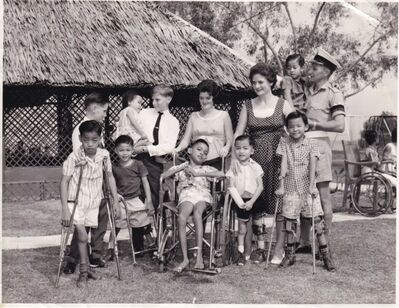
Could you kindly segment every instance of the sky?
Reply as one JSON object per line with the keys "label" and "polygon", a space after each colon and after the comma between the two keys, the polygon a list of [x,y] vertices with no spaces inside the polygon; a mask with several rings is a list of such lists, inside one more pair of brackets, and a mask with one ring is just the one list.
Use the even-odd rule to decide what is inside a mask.
{"label": "sky", "polygon": [[[393,74],[389,74],[382,79],[375,88],[369,87],[358,94],[347,99],[346,104],[347,115],[360,115],[364,116],[377,115],[384,111],[388,111],[397,114],[397,77]],[[337,31],[344,33],[349,33],[358,37],[364,37],[364,42],[367,42],[377,22],[375,18],[379,15],[374,6],[367,2],[358,4],[358,10],[347,5],[346,2],[342,1],[343,5],[347,6],[349,18],[345,20]],[[313,18],[310,13],[310,9],[312,3],[303,2],[299,4],[296,2],[289,2],[289,7],[293,18],[294,24],[312,24]],[[256,61],[254,57],[249,57],[246,53],[242,44],[238,43],[234,48],[243,56],[248,58],[252,61]],[[396,45],[388,53],[397,53]]]}

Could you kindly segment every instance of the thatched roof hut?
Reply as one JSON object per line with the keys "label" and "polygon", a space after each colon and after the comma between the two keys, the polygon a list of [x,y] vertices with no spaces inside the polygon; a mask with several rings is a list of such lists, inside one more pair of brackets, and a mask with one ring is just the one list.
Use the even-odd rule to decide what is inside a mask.
{"label": "thatched roof hut", "polygon": [[[170,85],[176,90],[172,105],[172,110],[184,126],[190,107],[197,98],[195,87],[203,79],[213,79],[224,89],[217,101],[233,114],[237,114],[236,104],[252,95],[248,75],[250,64],[226,46],[174,15],[158,7],[155,3],[143,2],[110,1],[4,0],[4,7],[4,121],[5,125],[4,134],[6,150],[10,153],[16,152],[21,140],[26,140],[28,148],[33,148],[32,153],[39,147],[50,146],[49,155],[56,157],[56,165],[60,163],[70,149],[70,137],[72,129],[83,117],[82,102],[86,93],[96,88],[108,93],[112,104],[107,121],[108,127],[115,121],[121,108],[120,94],[128,88],[136,89],[148,99],[150,90],[155,84],[164,83]],[[42,164],[35,159],[34,165]]]}
{"label": "thatched roof hut", "polygon": [[181,20],[172,14],[158,8],[155,4],[143,2],[85,1],[40,1],[27,0],[23,1],[5,0],[4,5],[4,85],[16,86],[89,87],[115,88],[122,87],[147,88],[159,83],[171,84],[176,89],[191,89],[203,79],[214,79],[226,90],[247,90],[249,86],[248,73],[249,65],[231,52],[229,48],[203,35],[201,31]]}

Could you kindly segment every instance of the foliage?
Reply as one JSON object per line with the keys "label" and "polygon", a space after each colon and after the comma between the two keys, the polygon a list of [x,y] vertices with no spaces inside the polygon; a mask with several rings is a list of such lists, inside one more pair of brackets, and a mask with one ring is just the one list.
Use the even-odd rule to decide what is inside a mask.
{"label": "foliage", "polygon": [[[359,36],[354,35],[348,31],[347,25],[356,14],[356,10],[361,10],[358,3],[317,2],[309,4],[278,2],[183,2],[164,2],[162,5],[229,46],[242,44],[249,55],[256,56],[257,60],[267,61],[275,66],[280,74],[284,74],[284,59],[293,52],[298,52],[308,59],[312,57],[317,47],[322,47],[335,56],[342,65],[342,69],[333,77],[348,97],[355,95],[369,86],[375,86],[385,74],[397,73],[398,4],[394,2],[369,3],[370,8],[375,14],[378,22],[370,18],[374,28],[372,33]],[[312,22],[308,24],[296,24],[292,11],[300,9],[311,15]]]}

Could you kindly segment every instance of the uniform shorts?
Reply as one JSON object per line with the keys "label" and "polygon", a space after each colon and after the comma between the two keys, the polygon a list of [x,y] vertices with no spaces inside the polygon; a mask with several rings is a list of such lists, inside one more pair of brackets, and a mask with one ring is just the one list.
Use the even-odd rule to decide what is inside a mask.
{"label": "uniform shorts", "polygon": [[[74,216],[74,220],[73,224],[76,225],[83,225],[86,227],[96,228],[98,224],[98,218],[99,208],[101,200],[98,203],[99,206],[94,208],[89,208],[79,204],[78,205],[75,210]],[[72,215],[73,205],[74,207],[74,202],[68,202],[68,206],[71,213]]]}
{"label": "uniform shorts", "polygon": [[316,183],[324,182],[328,182],[332,181],[332,152],[330,139],[327,136],[322,138],[313,138],[315,141],[319,149],[320,155],[319,159],[317,160],[316,167]]}
{"label": "uniform shorts", "polygon": [[[148,211],[145,204],[138,198],[140,197],[136,197],[131,199],[124,199],[127,207],[127,212],[129,217],[130,227],[137,228],[145,226],[151,223],[151,219],[148,215]],[[121,213],[121,217],[115,220],[115,226],[122,229],[127,228],[127,220],[126,209],[124,203],[120,201]]]}
{"label": "uniform shorts", "polygon": [[[260,216],[261,212],[263,215],[264,211],[264,203],[262,198],[258,198],[255,202],[252,208],[248,211],[237,206],[233,200],[232,203],[232,207],[235,211],[238,219],[245,221],[248,221],[252,216],[255,220],[256,219]],[[250,200],[251,199],[243,199],[244,202],[246,202]]]}
{"label": "uniform shorts", "polygon": [[[281,215],[285,218],[295,220],[300,218],[300,216],[307,218],[312,218],[312,208],[311,210],[312,202],[312,198],[310,194],[306,196],[302,196],[298,194],[286,194],[283,198],[283,202],[282,211]],[[314,201],[314,207],[313,211],[314,213],[314,217],[323,216],[325,212],[323,212],[319,195],[318,194]]]}

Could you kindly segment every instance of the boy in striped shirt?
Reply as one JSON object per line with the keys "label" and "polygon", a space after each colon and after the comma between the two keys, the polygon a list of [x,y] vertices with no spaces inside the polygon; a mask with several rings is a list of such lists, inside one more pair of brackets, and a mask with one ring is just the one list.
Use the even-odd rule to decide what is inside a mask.
{"label": "boy in striped shirt", "polygon": [[88,278],[97,279],[96,275],[92,272],[88,271],[89,258],[88,253],[88,232],[89,228],[96,228],[98,223],[98,213],[101,200],[103,197],[102,187],[103,183],[103,165],[105,160],[107,174],[108,172],[110,190],[112,194],[116,215],[120,217],[120,210],[115,181],[112,172],[112,168],[109,154],[107,150],[99,148],[99,144],[101,139],[102,128],[98,122],[93,120],[83,122],[79,127],[81,146],[78,150],[70,154],[63,165],[61,184],[62,225],[68,227],[77,192],[80,173],[80,169],[83,173],[76,208],[73,221],[78,239],[78,247],[80,258],[80,272],[77,284],[78,288],[87,287]]}

